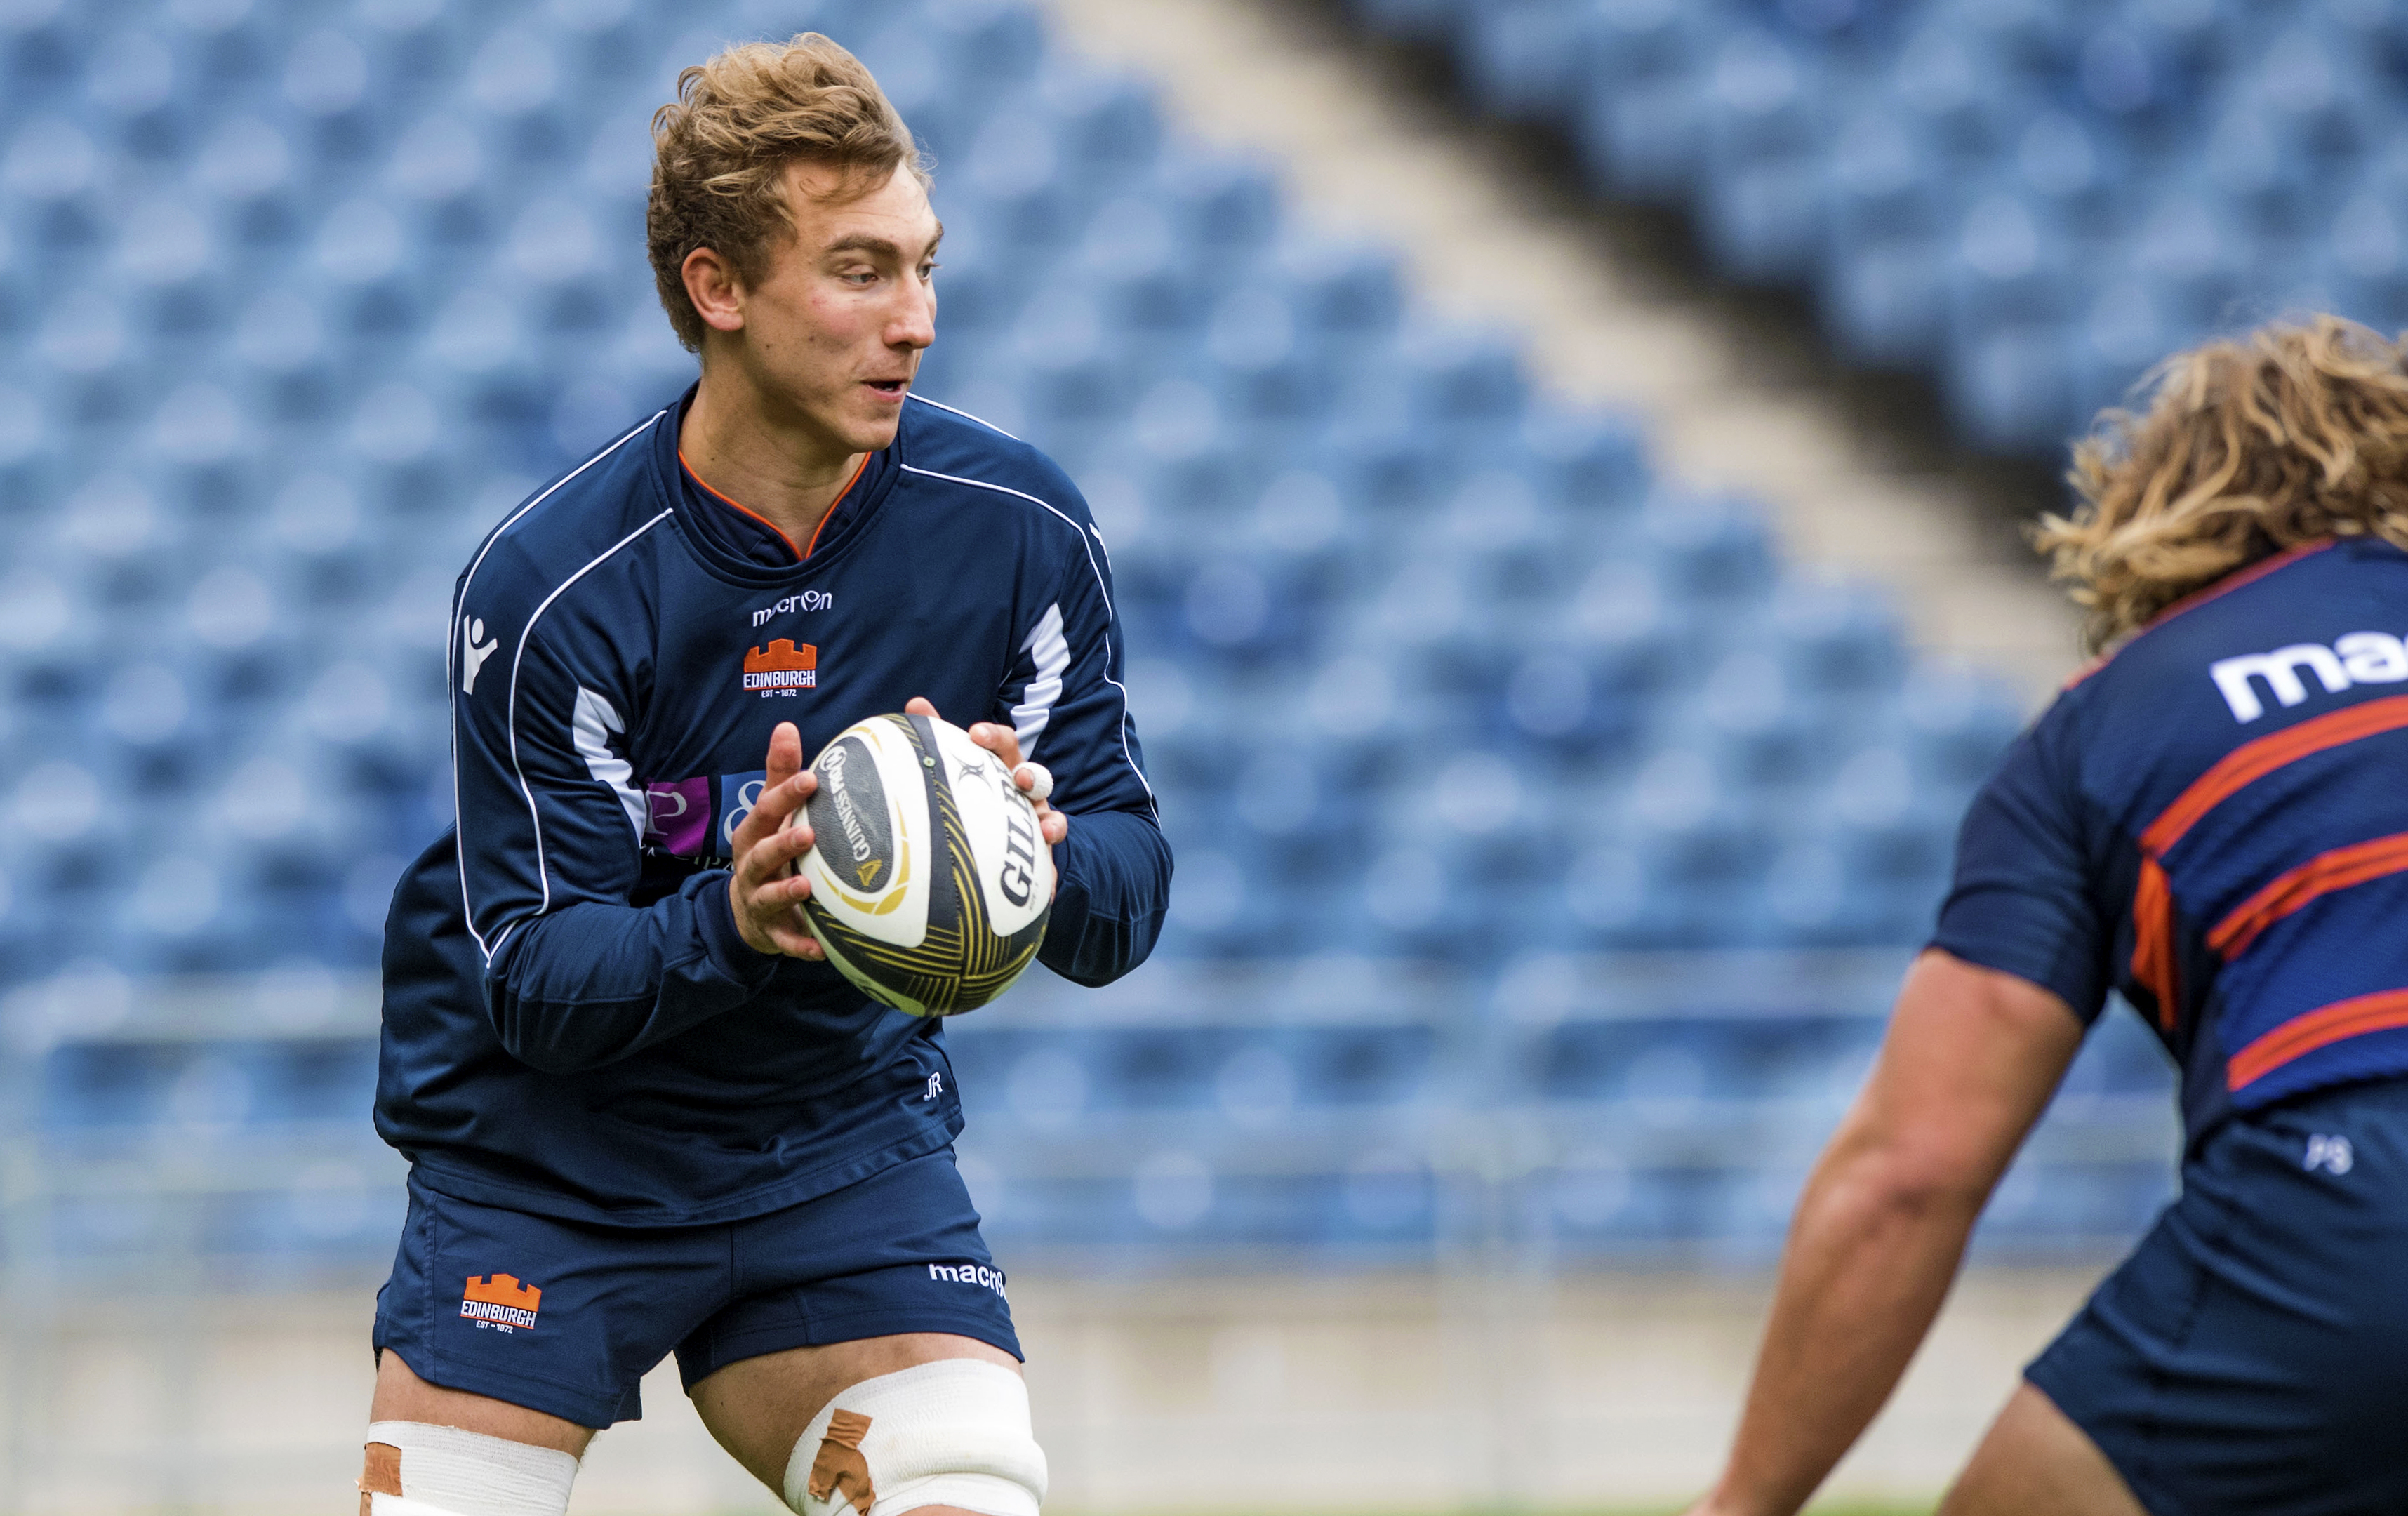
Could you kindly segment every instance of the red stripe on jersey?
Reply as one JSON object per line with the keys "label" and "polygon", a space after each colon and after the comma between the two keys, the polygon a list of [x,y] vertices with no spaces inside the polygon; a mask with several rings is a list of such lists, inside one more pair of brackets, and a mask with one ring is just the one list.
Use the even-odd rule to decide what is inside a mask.
{"label": "red stripe on jersey", "polygon": [[2253,741],[2232,751],[2182,793],[2143,833],[2140,844],[2148,854],[2160,857],[2214,807],[2257,780],[2294,762],[2337,746],[2408,726],[2408,695],[2394,695],[2345,708]]}
{"label": "red stripe on jersey", "polygon": [[2408,870],[2408,833],[2401,833],[2327,851],[2276,877],[2224,918],[2208,935],[2208,945],[2229,962],[2245,951],[2266,928],[2325,894]]}
{"label": "red stripe on jersey", "polygon": [[2228,1089],[2236,1092],[2286,1064],[2331,1043],[2373,1032],[2408,1026],[2408,990],[2392,990],[2353,997],[2300,1015],[2252,1041],[2228,1062]]}
{"label": "red stripe on jersey", "polygon": [[2177,951],[2177,906],[2161,858],[2210,810],[2248,785],[2294,762],[2338,746],[2408,726],[2408,695],[2394,695],[2346,708],[2255,740],[2232,751],[2186,789],[2141,835],[2142,867],[2133,903],[2135,943],[2130,966],[2133,977],[2158,997],[2158,1023],[2163,1029],[2172,1031],[2180,990]]}
{"label": "red stripe on jersey", "polygon": [[2175,948],[2178,922],[2175,903],[2166,871],[2156,858],[2143,856],[2136,885],[2132,908],[2136,934],[2130,969],[2135,979],[2156,997],[2158,1024],[2169,1033],[2174,1029],[2180,993],[2179,966]]}

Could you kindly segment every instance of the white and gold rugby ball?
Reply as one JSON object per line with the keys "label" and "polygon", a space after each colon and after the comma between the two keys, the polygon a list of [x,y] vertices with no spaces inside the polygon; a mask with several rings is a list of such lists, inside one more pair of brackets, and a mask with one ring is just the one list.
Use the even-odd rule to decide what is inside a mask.
{"label": "white and gold rugby ball", "polygon": [[807,819],[814,843],[796,865],[812,883],[805,916],[832,964],[870,997],[913,1015],[950,1015],[976,1008],[1002,994],[1033,961],[1045,932],[1054,886],[1054,869],[1033,807],[996,755],[971,742],[964,730],[935,718],[896,714],[864,720],[838,735],[811,764],[819,787],[787,824]]}

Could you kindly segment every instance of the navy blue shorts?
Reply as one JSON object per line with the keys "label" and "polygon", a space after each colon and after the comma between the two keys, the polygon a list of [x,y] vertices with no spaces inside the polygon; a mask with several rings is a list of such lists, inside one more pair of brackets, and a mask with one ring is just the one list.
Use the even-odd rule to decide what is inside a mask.
{"label": "navy blue shorts", "polygon": [[2408,1437],[2401,1423],[2408,1400],[2408,1081],[2335,1088],[2227,1123],[2206,1139],[2185,1171],[2183,1193],[2127,1262],[2105,1280],[2066,1331],[2027,1369],[2027,1378],[2092,1437],[2153,1516],[2247,1513],[2251,1516],[2339,1516],[2408,1511]]}
{"label": "navy blue shorts", "polygon": [[639,1379],[674,1350],[687,1391],[724,1366],[765,1353],[900,1333],[939,1332],[968,1336],[1020,1356],[1003,1281],[978,1231],[979,1221],[949,1149],[902,1162],[841,1190],[775,1212],[729,1223],[678,1227],[624,1227],[564,1221],[454,1199],[409,1180],[409,1211],[392,1276],[380,1294],[373,1340],[433,1384],[490,1396],[595,1428],[640,1417]]}

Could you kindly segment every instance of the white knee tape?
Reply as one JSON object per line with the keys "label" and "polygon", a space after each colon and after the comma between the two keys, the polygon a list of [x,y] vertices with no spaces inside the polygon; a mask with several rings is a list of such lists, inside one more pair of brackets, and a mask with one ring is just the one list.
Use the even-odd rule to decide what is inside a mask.
{"label": "white knee tape", "polygon": [[785,1503],[800,1516],[897,1516],[924,1506],[952,1506],[994,1516],[1037,1516],[1048,1484],[1045,1458],[1033,1437],[1025,1386],[1018,1374],[996,1364],[950,1358],[866,1380],[840,1393],[810,1424],[792,1454],[783,1483]]}
{"label": "white knee tape", "polygon": [[441,1425],[404,1422],[378,1422],[367,1427],[366,1469],[361,1480],[361,1516],[566,1516],[579,1460],[567,1453]]}

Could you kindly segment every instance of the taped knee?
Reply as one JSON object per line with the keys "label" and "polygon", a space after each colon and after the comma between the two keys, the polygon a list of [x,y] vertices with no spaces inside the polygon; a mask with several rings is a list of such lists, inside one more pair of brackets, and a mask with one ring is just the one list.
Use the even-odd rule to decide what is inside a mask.
{"label": "taped knee", "polygon": [[1047,1487],[1046,1462],[1032,1434],[1026,1390],[1019,1375],[1000,1366],[978,1360],[950,1358],[866,1380],[840,1393],[811,1423],[795,1447],[782,1485],[786,1504],[800,1516],[896,1516],[929,1505],[956,1507],[992,1516],[1037,1516]]}
{"label": "taped knee", "polygon": [[378,1422],[368,1426],[364,1469],[359,1482],[361,1516],[566,1516],[579,1460],[570,1454],[451,1427],[408,1422]]}

